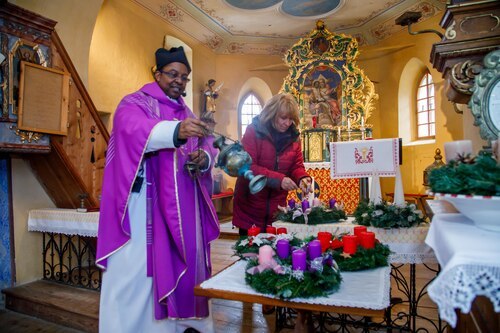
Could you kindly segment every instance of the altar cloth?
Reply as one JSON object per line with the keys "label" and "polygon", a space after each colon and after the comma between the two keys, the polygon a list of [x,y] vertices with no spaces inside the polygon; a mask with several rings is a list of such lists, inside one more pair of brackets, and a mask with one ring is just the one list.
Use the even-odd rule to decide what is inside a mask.
{"label": "altar cloth", "polygon": [[[356,272],[342,272],[342,276],[343,280],[338,291],[326,297],[302,298],[295,298],[289,300],[299,303],[319,304],[323,305],[360,308],[378,310],[387,308],[390,304],[390,267],[382,267],[380,268]],[[203,289],[212,289],[256,295],[278,299],[276,296],[259,293],[246,284],[245,279],[245,269],[248,262],[240,260],[204,282],[199,286]]]}
{"label": "altar cloth", "polygon": [[495,312],[500,313],[500,233],[477,228],[471,220],[461,214],[436,214],[433,218],[430,230],[426,239],[426,243],[433,248],[441,267],[441,271],[428,288],[429,297],[438,305],[440,317],[448,322],[452,327],[456,327],[457,319],[455,309],[460,309],[462,313],[469,313],[474,299],[480,295],[487,296],[493,305]]}
{"label": "altar cloth", "polygon": [[99,216],[99,212],[79,212],[75,209],[62,209],[56,208],[52,209],[48,208],[46,209],[37,209],[29,211],[28,224],[28,230],[31,231],[56,233],[68,235],[77,235],[91,237],[97,237],[97,233]]}

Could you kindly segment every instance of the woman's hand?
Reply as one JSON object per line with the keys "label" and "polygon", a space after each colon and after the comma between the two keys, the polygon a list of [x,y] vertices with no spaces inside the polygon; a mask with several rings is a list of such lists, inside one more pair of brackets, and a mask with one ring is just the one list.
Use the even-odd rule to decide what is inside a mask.
{"label": "woman's hand", "polygon": [[292,179],[288,177],[284,177],[281,183],[281,187],[284,191],[285,190],[289,191],[298,189],[298,187],[297,185]]}
{"label": "woman's hand", "polygon": [[299,185],[299,186],[303,194],[306,195],[309,193],[313,192],[314,190],[312,187],[312,178],[310,177],[304,177],[300,180]]}

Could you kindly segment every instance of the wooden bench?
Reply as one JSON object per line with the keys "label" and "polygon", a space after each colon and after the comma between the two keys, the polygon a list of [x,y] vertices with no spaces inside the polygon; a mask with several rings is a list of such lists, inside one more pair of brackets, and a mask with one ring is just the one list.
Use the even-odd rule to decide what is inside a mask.
{"label": "wooden bench", "polygon": [[217,194],[213,194],[211,198],[217,208],[216,202],[220,199],[220,209],[218,209],[217,213],[220,223],[230,221],[232,220],[232,201],[234,192],[233,189],[228,189],[228,190]]}

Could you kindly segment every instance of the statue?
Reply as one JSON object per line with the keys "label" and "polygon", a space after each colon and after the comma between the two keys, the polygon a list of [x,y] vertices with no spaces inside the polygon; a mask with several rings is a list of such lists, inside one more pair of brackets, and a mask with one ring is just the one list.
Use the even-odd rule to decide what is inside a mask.
{"label": "statue", "polygon": [[216,87],[215,86],[216,81],[214,79],[210,79],[207,84],[207,88],[204,91],[205,100],[204,109],[200,119],[210,124],[215,124],[214,115],[216,108],[216,100],[219,95],[219,91],[222,87],[223,83]]}

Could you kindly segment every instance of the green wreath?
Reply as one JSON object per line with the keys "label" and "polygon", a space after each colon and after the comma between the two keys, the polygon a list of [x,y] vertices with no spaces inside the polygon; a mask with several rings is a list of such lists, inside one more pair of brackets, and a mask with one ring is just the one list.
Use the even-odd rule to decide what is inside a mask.
{"label": "green wreath", "polygon": [[[346,220],[347,216],[344,210],[336,208],[332,208],[328,209],[321,206],[315,206],[317,207],[312,207],[310,211],[307,215],[307,225],[314,225],[332,223],[339,222],[339,220]],[[282,210],[278,210],[274,215],[274,219],[280,221],[298,224],[305,224],[305,220],[304,215],[299,215],[294,219],[293,217],[295,212],[299,211],[302,212],[302,209],[297,206],[294,209],[290,209],[285,212]]]}
{"label": "green wreath", "polygon": [[366,249],[360,246],[358,246],[355,254],[347,256],[341,251],[337,250],[332,250],[332,255],[338,266],[341,271],[357,271],[387,266],[389,265],[388,258],[391,253],[391,251],[387,245],[384,245],[377,241],[374,248],[370,249]]}
{"label": "green wreath", "polygon": [[[327,264],[323,265],[322,270],[296,271],[291,271],[291,260],[281,260],[275,256],[276,261],[283,266],[286,274],[278,274],[270,269],[252,275],[247,272],[245,278],[246,282],[255,290],[262,293],[275,295],[283,299],[298,298],[296,297],[305,298],[316,297],[329,295],[335,292],[339,289],[342,279],[340,271],[333,266]],[[248,260],[247,270],[259,264],[256,259]]]}
{"label": "green wreath", "polygon": [[473,195],[500,196],[500,166],[494,158],[489,153],[485,153],[473,158],[466,156],[462,156],[457,160],[452,160],[447,164],[438,168],[431,170],[429,174],[429,182],[431,189],[434,193],[443,193]]}
{"label": "green wreath", "polygon": [[360,201],[353,214],[355,219],[355,223],[366,226],[370,226],[387,229],[392,228],[408,228],[426,222],[424,217],[422,211],[418,210],[415,204],[409,204],[407,203],[403,206],[395,205],[384,201],[379,204],[373,204],[372,202]]}

